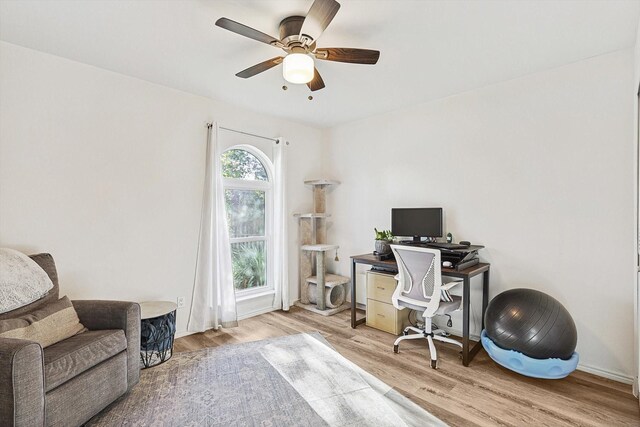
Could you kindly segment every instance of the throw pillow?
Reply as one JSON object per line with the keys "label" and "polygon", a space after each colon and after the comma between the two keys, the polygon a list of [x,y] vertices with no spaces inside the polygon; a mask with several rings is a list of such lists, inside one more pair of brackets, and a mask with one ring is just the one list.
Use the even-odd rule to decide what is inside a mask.
{"label": "throw pillow", "polygon": [[64,297],[55,302],[46,305],[45,307],[13,319],[0,320],[0,338],[12,338],[23,339],[37,342],[44,348],[82,332],[86,331],[86,328],[82,325],[72,304],[68,297]]}
{"label": "throw pillow", "polygon": [[45,296],[53,287],[53,283],[45,271],[34,261],[26,255],[13,249],[4,248],[0,248],[0,314],[11,311],[32,303]]}

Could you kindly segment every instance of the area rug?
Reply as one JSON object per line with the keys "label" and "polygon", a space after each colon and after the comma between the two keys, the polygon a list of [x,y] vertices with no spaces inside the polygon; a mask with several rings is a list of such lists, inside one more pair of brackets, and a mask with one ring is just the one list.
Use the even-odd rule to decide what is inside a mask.
{"label": "area rug", "polygon": [[255,342],[224,346],[177,354],[164,364],[142,371],[140,382],[132,391],[115,402],[91,420],[88,426],[288,426],[440,426],[445,424],[336,352],[319,333],[293,335]]}

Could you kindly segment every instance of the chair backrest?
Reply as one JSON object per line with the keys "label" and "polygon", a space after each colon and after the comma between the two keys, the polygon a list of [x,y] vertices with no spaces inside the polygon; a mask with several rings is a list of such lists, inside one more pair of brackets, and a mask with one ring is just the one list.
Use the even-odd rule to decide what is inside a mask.
{"label": "chair backrest", "polygon": [[37,309],[42,308],[47,304],[57,301],[59,297],[59,286],[56,266],[53,257],[47,253],[41,253],[39,254],[30,255],[30,258],[34,260],[49,276],[53,284],[53,288],[42,298],[30,304],[5,313],[0,314],[0,320],[9,319],[21,316]]}
{"label": "chair backrest", "polygon": [[441,274],[441,255],[439,250],[427,248],[398,245],[391,245],[399,269],[399,280],[398,285],[392,297],[393,304],[398,308],[406,307],[425,310],[425,316],[431,316],[439,308],[442,281]]}

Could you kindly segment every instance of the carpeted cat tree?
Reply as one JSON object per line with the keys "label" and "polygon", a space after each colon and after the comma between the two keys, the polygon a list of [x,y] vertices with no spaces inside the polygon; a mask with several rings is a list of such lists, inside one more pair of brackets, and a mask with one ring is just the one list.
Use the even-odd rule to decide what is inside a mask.
{"label": "carpeted cat tree", "polygon": [[326,188],[333,185],[339,185],[338,181],[321,179],[321,180],[304,181],[313,188],[314,208],[312,213],[295,214],[299,219],[299,239],[301,246],[299,262],[300,298],[296,305],[307,310],[326,316],[332,315],[350,308],[347,302],[345,304],[350,278],[326,272],[325,259],[327,252],[331,253],[335,251],[337,260],[338,245],[326,243],[326,220],[331,215],[326,213]]}

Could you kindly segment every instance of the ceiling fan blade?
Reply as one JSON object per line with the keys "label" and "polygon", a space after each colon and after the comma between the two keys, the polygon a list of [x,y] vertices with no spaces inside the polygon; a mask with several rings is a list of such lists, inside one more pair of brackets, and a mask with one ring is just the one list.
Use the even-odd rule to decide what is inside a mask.
{"label": "ceiling fan blade", "polygon": [[302,25],[300,32],[300,36],[303,37],[304,44],[309,45],[314,41],[318,39],[333,19],[340,8],[340,4],[334,0],[315,0],[308,12]]}
{"label": "ceiling fan blade", "polygon": [[215,24],[220,27],[243,36],[268,44],[278,47],[283,44],[279,40],[274,37],[268,35],[245,25],[229,19],[224,17],[217,20]]}
{"label": "ceiling fan blade", "polygon": [[283,57],[276,57],[260,63],[246,69],[236,74],[237,77],[244,78],[248,78],[258,74],[267,70],[274,67],[279,64],[283,62]]}
{"label": "ceiling fan blade", "polygon": [[376,50],[350,48],[318,48],[314,53],[315,57],[319,59],[339,62],[361,64],[368,64],[372,65],[377,63],[380,55],[380,52]]}
{"label": "ceiling fan blade", "polygon": [[316,91],[324,88],[325,86],[324,82],[317,69],[316,67],[314,70],[314,78],[308,83],[307,84],[310,90],[312,91]]}

